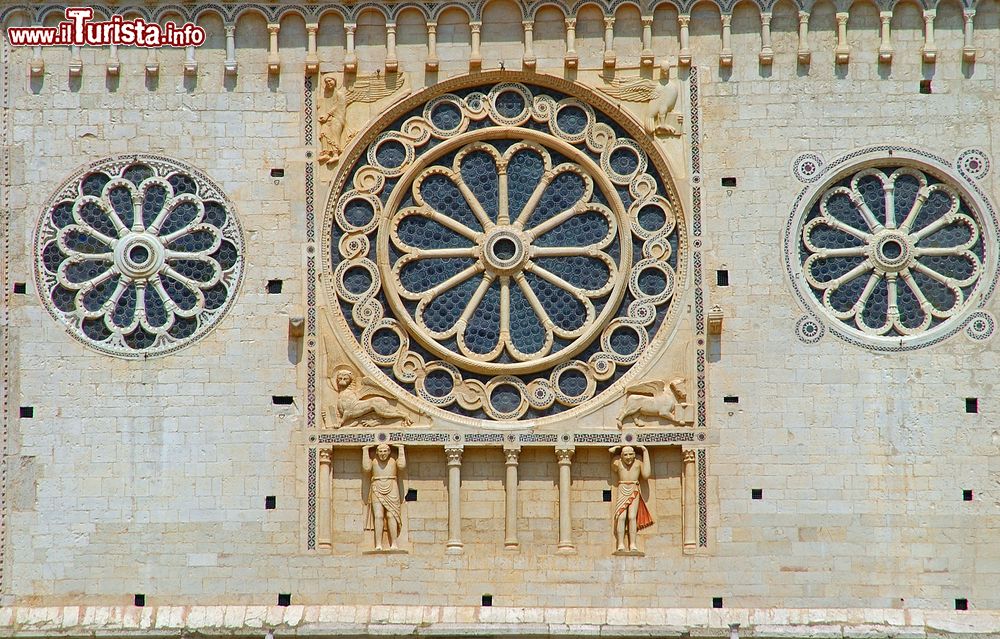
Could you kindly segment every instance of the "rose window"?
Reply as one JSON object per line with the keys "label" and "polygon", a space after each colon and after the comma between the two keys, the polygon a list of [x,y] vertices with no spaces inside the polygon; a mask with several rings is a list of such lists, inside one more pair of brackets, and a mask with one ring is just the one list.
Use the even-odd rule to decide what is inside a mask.
{"label": "rose window", "polygon": [[394,125],[375,133],[365,148],[357,148],[331,199],[327,223],[334,295],[343,321],[365,358],[392,382],[431,406],[462,417],[505,421],[544,417],[580,406],[616,382],[649,351],[671,306],[680,247],[673,199],[645,150],[586,102],[548,90],[512,83],[440,96],[396,116]]}
{"label": "rose window", "polygon": [[978,298],[988,254],[984,223],[971,198],[955,183],[941,179],[941,173],[919,165],[897,163],[861,168],[822,186],[815,194],[798,232],[801,272],[811,294],[824,311],[863,336],[900,340],[932,331],[963,312]]}
{"label": "rose window", "polygon": [[241,278],[242,232],[229,203],[219,189],[197,171],[160,158],[130,156],[126,159],[99,162],[66,183],[65,188],[52,199],[36,230],[36,284],[50,313],[69,327],[72,336],[104,352],[125,357],[139,357],[167,353],[204,335],[229,307]]}

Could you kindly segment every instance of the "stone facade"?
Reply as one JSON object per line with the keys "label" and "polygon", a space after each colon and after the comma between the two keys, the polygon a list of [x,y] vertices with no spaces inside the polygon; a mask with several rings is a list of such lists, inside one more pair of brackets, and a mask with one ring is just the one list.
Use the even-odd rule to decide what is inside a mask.
{"label": "stone facade", "polygon": [[[1000,484],[994,350],[1000,181],[995,169],[1000,3],[764,3],[519,3],[496,0],[482,3],[115,5],[95,12],[203,26],[206,43],[186,48],[3,47],[3,516],[0,536],[0,630],[6,634],[292,631],[307,633],[729,634],[732,623],[758,636],[1000,634]],[[2,4],[3,27],[58,24],[65,8]],[[400,525],[397,549],[372,540],[377,508]],[[616,550],[614,528],[620,516],[638,549]],[[149,611],[129,607],[141,593]],[[288,610],[269,607],[289,593]]]}

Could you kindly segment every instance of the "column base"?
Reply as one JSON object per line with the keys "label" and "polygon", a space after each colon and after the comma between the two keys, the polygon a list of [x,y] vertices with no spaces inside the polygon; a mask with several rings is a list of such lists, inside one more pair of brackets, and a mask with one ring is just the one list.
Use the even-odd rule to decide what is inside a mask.
{"label": "column base", "polygon": [[519,552],[520,548],[519,543],[514,542],[512,543],[505,543],[504,547],[504,551]]}
{"label": "column base", "polygon": [[557,554],[568,555],[577,554],[577,551],[574,545],[560,545],[557,549]]}
{"label": "column base", "polygon": [[446,554],[455,555],[459,555],[464,553],[464,545],[460,542],[449,542],[446,549]]}

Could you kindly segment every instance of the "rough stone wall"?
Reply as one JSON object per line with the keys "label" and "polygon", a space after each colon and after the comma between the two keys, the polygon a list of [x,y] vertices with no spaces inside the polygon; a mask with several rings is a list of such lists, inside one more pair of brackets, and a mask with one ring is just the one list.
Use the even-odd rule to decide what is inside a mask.
{"label": "rough stone wall", "polygon": [[[658,61],[680,53],[677,15],[691,15],[690,44],[700,95],[705,300],[725,311],[723,335],[709,343],[707,422],[718,444],[709,449],[709,549],[693,556],[681,553],[680,450],[657,448],[651,509],[658,523],[644,534],[646,557],[611,557],[608,454],[601,448],[578,448],[573,463],[572,512],[577,555],[558,555],[557,461],[550,448],[526,448],[520,457],[520,551],[503,551],[503,457],[499,449],[465,449],[462,492],[464,555],[446,555],[447,471],[441,449],[410,448],[407,485],[420,495],[404,505],[409,555],[366,555],[358,449],[333,457],[333,548],[306,551],[307,455],[302,427],[307,368],[288,342],[288,318],[304,312],[307,154],[303,73],[307,21],[293,11],[280,18],[281,74],[267,75],[267,19],[250,9],[236,20],[237,75],[226,75],[224,19],[209,9],[197,15],[210,40],[196,51],[197,78],[182,75],[183,51],[158,50],[159,77],[143,76],[145,53],[120,48],[121,78],[105,75],[106,49],[82,49],[83,76],[69,77],[70,51],[46,49],[44,77],[27,77],[31,50],[6,48],[4,152],[9,156],[6,289],[27,281],[27,293],[10,296],[4,503],[3,601],[23,605],[127,605],[138,592],[156,604],[272,604],[276,593],[292,593],[296,603],[477,605],[487,592],[498,606],[595,607],[707,607],[718,596],[730,607],[950,608],[959,597],[984,610],[999,608],[1000,551],[995,346],[956,335],[934,346],[901,353],[876,353],[829,335],[811,346],[794,337],[802,312],[785,273],[782,234],[802,184],[791,174],[794,157],[809,150],[831,158],[876,143],[919,147],[949,159],[973,145],[993,157],[1000,145],[997,67],[1000,44],[999,3],[983,0],[974,19],[976,62],[962,62],[962,7],[946,1],[936,8],[937,63],[922,62],[923,9],[903,1],[892,10],[892,65],[878,64],[879,9],[860,1],[849,8],[850,63],[835,64],[838,4],[808,6],[810,64],[797,64],[797,8],[784,1],[771,8],[774,63],[761,66],[760,10],[756,5],[617,8],[614,32],[619,65],[638,67],[642,16],[653,16],[652,43]],[[76,168],[101,157],[130,152],[162,153],[205,170],[232,199],[246,233],[245,279],[232,310],[210,334],[192,347],[149,361],[124,361],[101,355],[75,341],[46,313],[32,288],[32,231],[46,200]],[[471,29],[465,8],[454,6],[436,14],[439,71],[425,71],[426,18],[413,8],[396,15],[399,63],[414,90],[469,71]],[[493,2],[482,9],[483,69],[521,68],[522,14],[513,2]],[[576,78],[563,68],[565,28],[559,9],[544,6],[534,18],[537,72]],[[385,16],[371,8],[356,16],[359,73],[372,73],[386,64]],[[590,4],[575,14],[581,79],[602,65],[605,12]],[[322,72],[341,70],[345,57],[344,19],[331,10],[319,18],[318,51]],[[732,69],[719,66],[722,15],[732,15]],[[982,186],[995,203],[1000,197],[1000,178],[994,168]],[[965,397],[979,397],[979,414],[964,413]],[[717,269],[729,270],[729,287],[715,285]],[[283,280],[281,294],[267,294],[267,281]],[[273,396],[294,396],[291,406],[273,404]],[[316,208],[325,201],[327,186],[317,186]],[[276,496],[276,510],[264,510],[264,496]],[[33,418],[17,417],[20,406],[33,407]],[[920,80],[931,80],[931,94],[919,93]],[[722,177],[736,177],[736,187],[720,187]]]}

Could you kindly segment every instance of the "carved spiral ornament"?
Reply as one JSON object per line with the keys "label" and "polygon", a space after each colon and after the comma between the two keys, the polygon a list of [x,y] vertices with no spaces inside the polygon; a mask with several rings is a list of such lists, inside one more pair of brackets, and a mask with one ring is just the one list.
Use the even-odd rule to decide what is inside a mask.
{"label": "carved spiral ornament", "polygon": [[614,383],[648,352],[674,298],[680,242],[674,200],[646,150],[610,119],[583,100],[545,88],[508,82],[464,89],[420,101],[376,130],[366,144],[358,145],[330,199],[326,223],[333,295],[344,322],[364,358],[394,383],[426,404],[466,418],[506,421],[542,418],[586,403]]}
{"label": "carved spiral ornament", "polygon": [[242,276],[243,234],[230,204],[218,187],[197,171],[167,158],[131,155],[97,162],[68,180],[51,199],[35,230],[36,284],[47,309],[76,339],[107,354],[133,358],[169,353],[200,338],[220,319],[232,302]]}
{"label": "carved spiral ornament", "polygon": [[904,346],[907,340],[937,334],[962,321],[983,299],[988,272],[987,265],[995,260],[995,233],[990,216],[984,216],[970,189],[932,165],[884,158],[878,163],[867,162],[852,170],[843,171],[816,188],[797,232],[800,272],[811,296],[827,315],[869,343]]}

